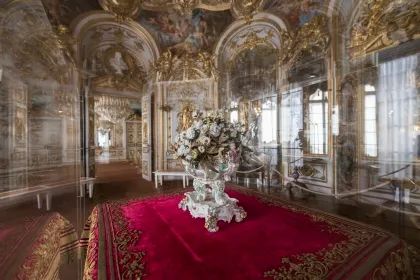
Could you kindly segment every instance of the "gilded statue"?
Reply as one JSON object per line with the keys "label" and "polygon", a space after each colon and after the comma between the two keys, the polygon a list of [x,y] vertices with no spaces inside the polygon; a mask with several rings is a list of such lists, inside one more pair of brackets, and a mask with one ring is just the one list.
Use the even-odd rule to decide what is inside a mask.
{"label": "gilded statue", "polygon": [[186,104],[185,104],[181,111],[177,114],[178,122],[177,130],[175,130],[179,133],[187,129],[191,126],[193,122],[192,118],[193,108],[192,104],[188,103]]}

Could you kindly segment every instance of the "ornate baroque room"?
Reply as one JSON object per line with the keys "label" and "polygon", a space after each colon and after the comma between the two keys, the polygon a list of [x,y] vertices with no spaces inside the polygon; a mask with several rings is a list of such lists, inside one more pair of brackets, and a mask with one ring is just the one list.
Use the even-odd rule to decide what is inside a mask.
{"label": "ornate baroque room", "polygon": [[420,279],[420,1],[414,0],[0,0],[0,279],[382,279]]}

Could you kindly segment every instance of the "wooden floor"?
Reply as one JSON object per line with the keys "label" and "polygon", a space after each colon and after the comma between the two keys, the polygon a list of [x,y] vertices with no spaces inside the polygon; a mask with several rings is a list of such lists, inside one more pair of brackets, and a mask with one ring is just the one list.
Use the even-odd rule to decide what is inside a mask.
{"label": "wooden floor", "polygon": [[[93,198],[77,198],[77,186],[67,192],[53,197],[52,210],[60,213],[70,221],[80,231],[90,213],[95,205],[106,201],[130,199],[138,197],[144,197],[152,194],[170,192],[182,188],[182,181],[165,181],[164,186],[156,189],[153,182],[146,181],[141,178],[140,170],[135,166],[127,162],[116,162],[107,164],[98,164]],[[379,215],[372,215],[377,210],[375,206],[361,203],[352,198],[338,200],[332,197],[309,194],[296,189],[290,191],[280,187],[260,188],[250,186],[263,192],[270,193],[307,206],[343,216],[362,222],[378,226],[394,233],[412,245],[420,247],[420,230],[405,216],[396,212],[386,211]],[[10,219],[26,217],[45,211],[36,209],[36,199],[0,211],[0,224]],[[64,268],[61,279],[78,279],[73,265]]]}

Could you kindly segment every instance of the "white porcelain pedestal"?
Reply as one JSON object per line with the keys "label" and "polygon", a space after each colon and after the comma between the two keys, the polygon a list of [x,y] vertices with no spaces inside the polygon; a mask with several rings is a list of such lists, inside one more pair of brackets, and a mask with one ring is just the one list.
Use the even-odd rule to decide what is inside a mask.
{"label": "white porcelain pedestal", "polygon": [[191,215],[195,218],[205,218],[205,228],[210,232],[217,232],[218,230],[217,222],[220,220],[230,223],[234,216],[236,222],[240,222],[245,218],[247,214],[243,208],[237,205],[238,200],[230,197],[224,192],[225,182],[222,180],[207,181],[199,179],[194,179],[193,185],[194,187],[194,191],[185,193],[185,197],[179,202],[179,207],[185,211],[188,209]]}

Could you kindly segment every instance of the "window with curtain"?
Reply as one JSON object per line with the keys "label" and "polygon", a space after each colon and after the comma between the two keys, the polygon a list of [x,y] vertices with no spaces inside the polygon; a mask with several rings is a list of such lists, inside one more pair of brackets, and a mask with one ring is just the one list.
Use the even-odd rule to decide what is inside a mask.
{"label": "window with curtain", "polygon": [[392,175],[392,177],[401,179],[412,178],[413,172],[412,164],[416,158],[417,133],[415,128],[417,112],[417,91],[415,79],[415,73],[418,62],[418,55],[412,55],[379,64],[379,79],[377,97],[378,123],[378,158],[381,163],[381,168],[380,172],[382,175],[391,173],[407,165],[411,165],[409,167]]}
{"label": "window with curtain", "polygon": [[328,140],[328,92],[320,89],[317,89],[314,93],[309,96],[309,103],[308,107],[309,111],[308,115],[309,117],[309,121],[308,125],[309,129],[309,134],[308,138],[309,144],[309,152],[312,154],[327,154]]}
{"label": "window with curtain", "polygon": [[274,96],[272,97],[265,98],[262,104],[261,117],[261,123],[262,121],[261,130],[261,140],[263,144],[277,144],[277,98]]}
{"label": "window with curtain", "polygon": [[364,97],[364,152],[366,156],[371,157],[377,157],[377,119],[376,96],[376,90],[374,86],[367,84],[364,89],[365,94]]}
{"label": "window with curtain", "polygon": [[296,161],[295,164],[301,166],[303,162],[301,158],[303,154],[302,147],[303,143],[300,143],[299,134],[303,129],[303,88],[297,88],[290,91],[286,92],[282,94],[281,109],[281,140],[282,146],[285,150],[282,152],[286,155],[290,157],[289,162]]}
{"label": "window with curtain", "polygon": [[230,105],[230,121],[233,122],[238,122],[239,120],[239,107],[238,102],[232,101]]}

